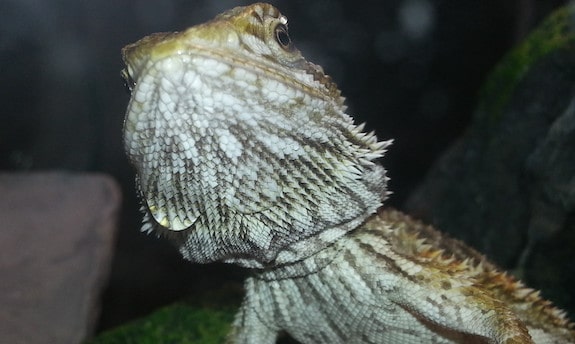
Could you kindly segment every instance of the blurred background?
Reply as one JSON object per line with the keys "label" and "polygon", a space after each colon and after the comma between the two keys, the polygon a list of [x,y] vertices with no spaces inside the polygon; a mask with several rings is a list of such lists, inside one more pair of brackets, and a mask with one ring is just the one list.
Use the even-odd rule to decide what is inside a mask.
{"label": "blurred background", "polygon": [[[122,66],[120,48],[152,32],[181,30],[209,19],[226,9],[248,3],[244,1],[152,0],[59,0],[5,0],[0,3],[0,105],[0,170],[12,172],[46,170],[97,171],[112,175],[122,186],[124,201],[112,271],[103,301],[99,330],[115,326],[196,291],[217,286],[224,279],[241,280],[244,272],[234,267],[215,264],[203,266],[185,263],[168,243],[139,232],[140,218],[133,180],[133,172],[124,154],[122,143],[122,123],[129,96],[120,77]],[[363,1],[292,0],[272,1],[289,19],[291,38],[307,59],[321,65],[335,79],[347,100],[350,114],[384,139],[394,138],[395,142],[383,162],[390,173],[392,194],[389,204],[399,208],[425,175],[431,164],[446,147],[464,132],[476,105],[478,90],[495,63],[548,14],[566,2],[557,0],[415,0]]]}

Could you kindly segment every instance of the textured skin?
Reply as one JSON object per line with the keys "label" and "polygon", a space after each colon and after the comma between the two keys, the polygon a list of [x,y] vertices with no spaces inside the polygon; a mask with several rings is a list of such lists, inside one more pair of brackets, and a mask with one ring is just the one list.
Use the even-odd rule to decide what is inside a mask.
{"label": "textured skin", "polygon": [[230,343],[273,343],[282,331],[302,343],[575,343],[573,327],[560,311],[485,260],[483,256],[459,242],[452,240],[396,211],[379,209],[387,194],[385,171],[377,162],[390,142],[378,142],[374,135],[363,133],[346,113],[338,88],[320,67],[306,61],[287,36],[287,19],[269,4],[256,4],[227,11],[211,21],[180,32],[154,34],[122,49],[126,68],[123,73],[132,93],[126,116],[124,140],[127,152],[137,172],[144,213],[144,230],[157,232],[175,241],[184,257],[194,262],[225,261],[256,269],[246,283],[246,296],[229,338]]}

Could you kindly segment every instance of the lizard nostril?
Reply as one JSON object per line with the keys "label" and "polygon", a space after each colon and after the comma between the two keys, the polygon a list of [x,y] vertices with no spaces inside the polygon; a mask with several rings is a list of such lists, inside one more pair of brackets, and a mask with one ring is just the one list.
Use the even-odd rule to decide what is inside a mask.
{"label": "lizard nostril", "polygon": [[135,85],[135,81],[132,78],[127,69],[125,69],[121,71],[121,75],[124,83],[124,87],[128,94],[131,94],[133,89]]}

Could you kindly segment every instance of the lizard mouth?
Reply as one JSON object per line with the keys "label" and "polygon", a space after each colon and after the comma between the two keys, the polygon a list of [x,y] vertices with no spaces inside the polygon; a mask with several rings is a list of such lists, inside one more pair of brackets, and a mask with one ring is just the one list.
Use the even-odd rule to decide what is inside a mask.
{"label": "lizard mouth", "polygon": [[[192,62],[196,59],[211,60],[214,64],[227,65],[230,70],[243,69],[256,74],[263,79],[272,79],[286,87],[299,90],[311,96],[327,100],[336,100],[342,105],[343,101],[337,86],[321,67],[305,60],[300,51],[296,49],[288,34],[287,19],[274,8],[270,6],[260,11],[247,8],[237,8],[218,16],[204,25],[197,25],[180,32],[156,33],[145,37],[134,43],[128,45],[121,50],[126,67],[122,72],[128,89],[132,90],[141,79],[152,72],[163,59],[181,58]],[[199,69],[197,64],[192,63],[189,67],[201,71],[211,71],[203,66]],[[156,78],[163,76],[161,69]]]}
{"label": "lizard mouth", "polygon": [[[271,79],[283,84],[287,87],[294,88],[321,99],[337,99],[341,96],[337,85],[330,76],[325,74],[321,66],[309,62],[302,57],[281,65],[271,57],[267,56],[262,59],[256,60],[249,54],[241,54],[236,51],[232,52],[229,50],[190,44],[183,47],[177,47],[169,54],[165,54],[164,40],[156,45],[149,45],[157,38],[166,37],[162,35],[153,37],[151,41],[147,39],[141,43],[137,42],[124,48],[123,53],[126,68],[121,71],[127,88],[131,92],[139,81],[156,68],[161,77],[170,71],[163,71],[158,68],[162,61],[179,59],[191,69],[195,67],[194,60],[213,61],[214,64],[225,65],[231,70],[240,69],[246,70],[256,74],[262,78]],[[206,70],[201,67],[196,70]]]}

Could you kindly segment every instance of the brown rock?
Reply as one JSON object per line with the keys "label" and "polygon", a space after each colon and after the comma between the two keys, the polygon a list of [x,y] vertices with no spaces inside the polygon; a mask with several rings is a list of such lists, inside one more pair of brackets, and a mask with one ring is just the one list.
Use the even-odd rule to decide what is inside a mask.
{"label": "brown rock", "polygon": [[95,174],[39,173],[35,174],[0,174],[0,343],[79,343],[90,333],[97,315],[98,298],[108,273],[114,243],[116,218],[121,199],[119,187],[109,176]]}

